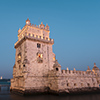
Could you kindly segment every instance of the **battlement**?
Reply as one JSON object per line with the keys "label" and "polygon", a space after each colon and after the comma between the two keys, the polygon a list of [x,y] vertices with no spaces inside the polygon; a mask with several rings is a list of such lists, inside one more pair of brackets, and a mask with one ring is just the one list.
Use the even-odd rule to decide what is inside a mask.
{"label": "battlement", "polygon": [[[47,31],[50,32],[49,30],[49,26],[47,25],[44,27],[42,28],[40,27],[41,23],[40,25],[36,25],[32,24],[33,25],[29,24],[31,25],[26,25],[21,29],[19,28],[18,32],[18,36],[25,28],[26,26],[28,28],[29,27],[34,29]],[[47,29],[47,27],[48,27],[48,28]]]}
{"label": "battlement", "polygon": [[37,24],[33,25],[35,24],[30,25],[32,24],[28,25],[39,29],[43,29],[47,31],[49,31],[49,27],[47,23],[46,25],[46,27],[43,23],[42,21],[40,25],[35,25]]}
{"label": "battlement", "polygon": [[86,77],[91,76],[95,76],[95,74],[92,70],[91,72],[83,71],[70,70],[61,70],[61,75],[65,76],[68,75],[73,75],[77,76],[75,75],[82,76],[88,76]]}
{"label": "battlement", "polygon": [[46,27],[43,23],[42,21],[41,23],[38,27],[38,24],[37,26],[33,24],[31,25],[29,18],[26,20],[26,25],[32,26],[42,29],[46,29],[44,30],[49,31],[49,27],[47,23],[46,25]]}
{"label": "battlement", "polygon": [[45,43],[54,44],[54,39],[49,38],[45,37],[43,37],[36,35],[28,33],[25,33],[23,36],[23,33],[19,40],[15,43],[15,49],[19,43],[24,39],[28,39],[36,41],[44,42]]}
{"label": "battlement", "polygon": [[49,32],[49,27],[47,24],[46,26],[41,22],[42,23],[38,26],[37,24],[37,26],[33,24],[31,25],[30,21],[28,18],[26,21],[26,25],[21,29],[18,30],[18,40],[15,44],[15,49],[17,46],[17,44],[21,43],[22,40],[27,38],[28,39],[36,41],[44,42],[45,43],[54,44],[54,39],[49,38],[49,34],[50,30]]}
{"label": "battlement", "polygon": [[[49,36],[49,31],[50,33],[49,28],[48,24],[46,24],[46,27],[43,23],[42,21],[40,25],[36,25],[32,24],[32,26],[29,19],[26,20],[26,25],[21,29],[18,30],[18,38],[21,34],[22,36],[23,31],[29,31],[36,34],[37,33],[41,35],[43,35],[45,33]],[[42,32],[43,34],[41,34]]]}

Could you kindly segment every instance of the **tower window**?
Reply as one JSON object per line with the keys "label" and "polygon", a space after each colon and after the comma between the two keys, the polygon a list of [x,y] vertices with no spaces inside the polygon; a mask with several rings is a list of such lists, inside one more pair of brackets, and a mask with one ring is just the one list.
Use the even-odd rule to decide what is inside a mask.
{"label": "tower window", "polygon": [[22,66],[25,67],[25,65]]}
{"label": "tower window", "polygon": [[76,86],[76,83],[74,83],[74,86]]}
{"label": "tower window", "polygon": [[56,71],[58,71],[58,68],[56,68]]}
{"label": "tower window", "polygon": [[37,59],[38,63],[42,63],[43,61],[43,54],[38,52],[37,55]]}
{"label": "tower window", "polygon": [[41,46],[41,44],[37,43],[37,48],[40,48]]}
{"label": "tower window", "polygon": [[90,85],[91,84],[87,83],[87,86],[90,87]]}
{"label": "tower window", "polygon": [[69,82],[68,84],[67,82],[67,86],[70,86]]}
{"label": "tower window", "polygon": [[21,56],[19,54],[18,58],[21,59]]}
{"label": "tower window", "polygon": [[38,57],[41,58],[42,58],[42,54],[38,54]]}

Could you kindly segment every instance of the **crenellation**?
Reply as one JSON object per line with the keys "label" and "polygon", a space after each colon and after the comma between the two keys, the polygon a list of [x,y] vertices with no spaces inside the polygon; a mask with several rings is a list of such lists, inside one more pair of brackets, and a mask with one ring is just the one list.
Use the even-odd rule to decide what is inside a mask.
{"label": "crenellation", "polygon": [[15,44],[15,46],[22,40],[25,38],[34,39],[37,41],[47,42],[48,43],[52,43],[53,44],[54,43],[54,39],[46,38],[45,37],[41,38],[41,36],[35,35],[33,33],[33,36],[30,36],[30,33],[26,35],[24,35],[21,37],[20,37],[19,41],[18,40]]}
{"label": "crenellation", "polygon": [[88,74],[88,77],[95,77],[95,73],[94,75],[91,71],[90,73],[85,71],[80,71],[68,70],[61,70],[61,74],[64,75],[72,75],[76,77],[76,76],[83,77],[87,77]]}

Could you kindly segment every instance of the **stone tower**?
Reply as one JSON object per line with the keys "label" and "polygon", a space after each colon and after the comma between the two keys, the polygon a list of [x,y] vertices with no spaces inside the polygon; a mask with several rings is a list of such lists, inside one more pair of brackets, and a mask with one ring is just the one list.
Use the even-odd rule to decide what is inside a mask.
{"label": "stone tower", "polygon": [[[33,25],[32,26],[29,19],[26,20],[26,25],[21,29],[18,30],[18,40],[15,44],[16,53],[15,58],[15,64],[13,68],[13,79],[11,79],[11,90],[23,91],[23,92],[28,91],[44,91],[47,86],[48,88],[48,78],[47,78],[49,71],[54,69],[54,63],[56,62],[55,57],[55,55],[52,50],[52,45],[54,44],[54,40],[52,39],[50,39],[49,35],[50,31],[49,30],[49,26],[47,25],[45,26],[41,21],[41,24],[39,26]],[[57,69],[58,71],[58,68]]]}
{"label": "stone tower", "polygon": [[61,70],[61,66],[57,61],[55,58],[55,55],[52,50],[52,45],[54,44],[54,40],[49,38],[49,32],[50,34],[49,27],[48,25],[45,26],[42,22],[39,26],[33,25],[32,26],[29,19],[26,20],[26,25],[21,29],[18,30],[18,40],[15,44],[16,53],[15,58],[15,64],[13,68],[13,77],[11,80],[11,85],[10,90],[14,92],[18,92],[24,94],[29,94],[45,92],[54,93],[58,93],[56,94],[63,93],[71,93],[78,92],[80,93],[81,91],[84,92],[100,90],[99,85],[100,87],[100,71],[94,62],[94,66],[92,70],[91,70],[88,65],[88,69],[85,71],[77,71],[74,67],[74,70],[69,70],[68,68],[65,70]]}

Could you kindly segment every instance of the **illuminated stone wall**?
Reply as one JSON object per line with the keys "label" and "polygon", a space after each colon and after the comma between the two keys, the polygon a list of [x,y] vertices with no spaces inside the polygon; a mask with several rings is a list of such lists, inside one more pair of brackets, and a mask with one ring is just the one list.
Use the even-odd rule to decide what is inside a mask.
{"label": "illuminated stone wall", "polygon": [[32,26],[29,19],[26,20],[26,24],[23,28],[18,30],[18,40],[15,44],[16,53],[15,58],[15,64],[13,68],[13,79],[11,79],[11,90],[16,89],[24,91],[27,90],[33,90],[39,92],[43,91],[42,92],[46,91],[46,89],[49,89],[53,91],[64,92],[68,92],[68,89],[82,88],[91,87],[99,87],[100,81],[100,72],[98,68],[94,62],[94,66],[92,70],[88,67],[87,71],[76,71],[74,67],[74,70],[69,70],[67,67],[67,70],[61,70],[61,66],[57,61],[55,57],[55,55],[52,50],[52,45],[54,44],[54,40],[49,38],[49,32],[50,34],[49,27],[48,25],[45,26],[42,22],[39,26],[33,25]]}
{"label": "illuminated stone wall", "polygon": [[49,38],[49,27],[48,25],[44,26],[42,22],[39,26],[33,25],[31,25],[29,20],[27,20],[25,25],[22,30],[20,28],[18,31],[18,40],[15,44],[16,53],[15,58],[15,64],[13,68],[13,79],[11,81],[11,88],[14,89],[31,89],[40,89],[44,88],[48,86],[48,82],[47,78],[49,70],[52,70],[53,68],[54,63],[55,59],[55,55],[52,50],[52,45],[54,44],[54,40]]}

